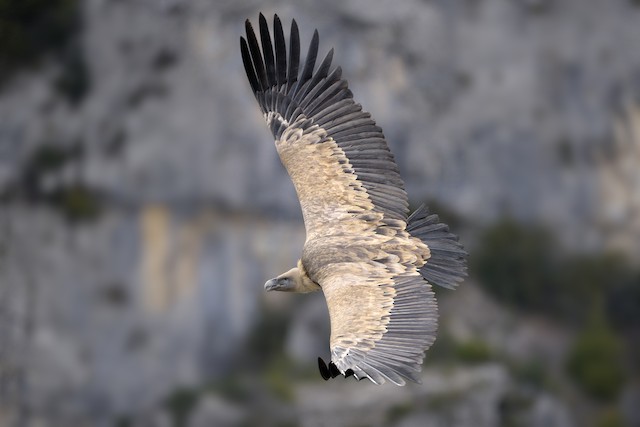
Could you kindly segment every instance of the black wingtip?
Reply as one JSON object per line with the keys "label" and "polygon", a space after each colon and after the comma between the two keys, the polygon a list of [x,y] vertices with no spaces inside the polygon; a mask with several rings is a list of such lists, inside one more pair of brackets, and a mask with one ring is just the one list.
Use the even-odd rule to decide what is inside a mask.
{"label": "black wingtip", "polygon": [[328,366],[331,377],[331,378],[335,378],[340,375],[341,375],[341,373],[335,364],[331,361]]}
{"label": "black wingtip", "polygon": [[322,377],[325,381],[330,380],[331,376],[330,372],[326,364],[321,357],[318,357],[318,364],[320,373]]}
{"label": "black wingtip", "polygon": [[317,29],[313,33],[312,39],[310,43],[304,67],[302,73],[300,77],[300,85],[311,79],[315,65],[318,51],[319,43],[319,35]]}
{"label": "black wingtip", "polygon": [[267,22],[263,14],[261,12],[259,19],[259,29],[263,58],[266,70],[267,84],[265,88],[270,88],[276,86],[275,61],[272,42]]}
{"label": "black wingtip", "polygon": [[260,87],[252,61],[247,41],[244,37],[240,36],[240,45],[243,64],[252,90],[256,94],[260,89]]}
{"label": "black wingtip", "polygon": [[289,90],[298,79],[299,65],[300,49],[299,32],[297,24],[294,18],[291,25],[290,32],[289,61],[287,75],[287,89]]}
{"label": "black wingtip", "polygon": [[262,13],[259,13],[259,28],[267,28],[267,21],[265,17]]}
{"label": "black wingtip", "polygon": [[344,374],[345,378],[347,378],[351,376],[354,376],[354,371],[351,369],[347,369]]}
{"label": "black wingtip", "polygon": [[245,23],[245,29],[246,31],[249,55],[254,69],[259,91],[264,91],[269,87],[268,82],[267,74],[265,70],[265,64],[256,35],[250,21],[247,19]]}
{"label": "black wingtip", "polygon": [[275,69],[277,88],[279,89],[282,85],[286,83],[287,75],[287,60],[286,45],[283,27],[280,20],[277,15],[274,15],[273,28],[274,33],[275,55]]}

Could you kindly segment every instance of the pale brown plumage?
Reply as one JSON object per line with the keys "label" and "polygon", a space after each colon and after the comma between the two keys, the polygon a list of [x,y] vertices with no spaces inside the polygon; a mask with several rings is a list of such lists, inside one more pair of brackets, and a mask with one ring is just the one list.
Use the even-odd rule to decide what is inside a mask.
{"label": "pale brown plumage", "polygon": [[301,205],[307,236],[302,255],[297,267],[266,283],[265,289],[299,292],[323,291],[329,310],[331,325],[331,361],[328,372],[321,362],[323,377],[353,374],[359,379],[366,377],[379,385],[387,380],[402,386],[407,378],[417,382],[425,350],[434,342],[437,326],[437,305],[429,282],[453,289],[466,273],[465,252],[446,226],[422,206],[408,218],[408,202],[403,182],[380,128],[352,97],[339,67],[330,71],[333,49],[329,52],[318,68],[314,70],[318,48],[318,32],[314,33],[303,70],[299,70],[299,36],[296,22],[292,22],[288,55],[282,26],[278,16],[274,17],[273,45],[265,18],[260,14],[260,44],[248,19],[246,23],[247,39],[241,38],[242,57],[249,81],[275,139],[278,153],[294,184]]}

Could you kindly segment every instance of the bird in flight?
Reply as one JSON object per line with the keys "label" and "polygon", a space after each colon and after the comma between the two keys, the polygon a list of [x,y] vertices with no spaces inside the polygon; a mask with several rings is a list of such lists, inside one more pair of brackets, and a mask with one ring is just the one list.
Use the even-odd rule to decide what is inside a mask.
{"label": "bird in flight", "polygon": [[301,64],[299,31],[296,22],[292,21],[287,52],[283,27],[278,15],[274,15],[272,39],[265,17],[260,13],[258,39],[250,22],[246,21],[246,38],[240,39],[242,60],[252,90],[274,137],[277,152],[296,189],[306,227],[306,239],[297,266],[264,284],[266,290],[304,293],[322,291],[327,303],[331,326],[330,348],[331,359],[328,365],[318,357],[320,373],[325,380],[340,375],[367,378],[377,385],[389,381],[402,386],[407,379],[418,383],[424,352],[434,343],[437,327],[437,305],[431,284],[453,289],[466,275],[466,253],[455,234],[423,205],[409,216],[408,200],[398,168],[388,147],[381,129],[353,98],[340,67],[331,68],[333,53],[332,48],[316,68],[319,40],[317,29],[313,34],[305,61]]}

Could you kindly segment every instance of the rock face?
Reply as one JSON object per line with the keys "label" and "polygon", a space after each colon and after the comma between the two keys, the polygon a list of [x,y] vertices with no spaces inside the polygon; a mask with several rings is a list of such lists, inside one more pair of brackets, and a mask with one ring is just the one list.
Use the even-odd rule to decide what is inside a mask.
{"label": "rock face", "polygon": [[[320,388],[311,386],[301,388],[296,392],[299,400],[300,425],[307,427],[330,425],[369,425],[373,426],[392,425],[408,426],[413,425],[462,425],[497,426],[501,422],[498,410],[499,402],[508,388],[508,378],[499,366],[486,366],[481,368],[448,373],[444,375],[440,372],[424,372],[421,386],[408,386],[400,389],[396,388],[378,387],[371,384],[350,382],[346,383],[335,382]],[[465,408],[454,413],[447,413],[446,408],[458,405]]]}
{"label": "rock face", "polygon": [[[144,408],[161,400],[176,384],[193,385],[205,378],[219,377],[227,370],[254,322],[264,279],[274,274],[278,266],[284,270],[286,260],[295,260],[303,239],[301,228],[261,220],[218,215],[205,208],[196,215],[173,213],[161,205],[155,204],[132,212],[110,211],[90,225],[70,228],[55,214],[42,210],[33,211],[16,207],[4,212],[11,230],[6,257],[3,261],[1,314],[8,320],[2,331],[2,357],[8,362],[9,370],[3,364],[0,378],[10,391],[24,381],[31,410],[37,414],[58,414],[61,420],[82,420],[89,416],[108,419],[115,414],[131,412],[132,408]],[[75,406],[59,405],[61,397]],[[17,389],[6,398],[18,399]],[[288,243],[272,247],[281,239]]]}
{"label": "rock face", "polygon": [[18,172],[20,163],[37,144],[82,142],[86,154],[80,174],[84,180],[121,201],[211,201],[224,206],[297,215],[297,203],[286,174],[280,166],[243,73],[237,43],[245,17],[255,18],[259,8],[268,15],[278,11],[286,24],[294,16],[299,22],[305,45],[314,27],[320,30],[322,51],[336,45],[335,63],[342,66],[357,98],[382,125],[414,199],[436,198],[459,212],[473,212],[477,220],[488,220],[504,213],[539,220],[551,219],[567,235],[576,219],[593,220],[591,162],[594,148],[612,138],[612,110],[638,88],[640,55],[634,47],[640,32],[634,22],[639,10],[632,3],[584,5],[581,1],[454,2],[450,5],[412,0],[390,9],[384,2],[338,1],[321,6],[308,3],[296,6],[225,2],[177,1],[162,2],[97,0],[84,3],[84,29],[80,41],[92,82],[85,99],[76,107],[68,105],[49,85],[52,71],[19,76],[0,98],[1,140],[0,183]]}
{"label": "rock face", "polygon": [[[435,199],[474,223],[488,222],[506,213],[525,220],[549,222],[564,242],[582,247],[601,245],[593,224],[601,215],[596,183],[619,199],[619,180],[602,178],[597,157],[611,136],[612,111],[640,87],[639,9],[634,2],[534,1],[405,1],[390,8],[388,1],[341,0],[283,5],[279,2],[179,0],[85,0],[78,44],[91,81],[85,97],[72,104],[56,91],[54,81],[62,65],[45,61],[40,69],[18,74],[0,94],[0,190],[21,181],[26,166],[43,144],[67,151],[81,146],[80,155],[42,176],[42,191],[52,194],[78,181],[100,196],[102,214],[94,222],[71,224],[54,209],[20,199],[4,201],[0,213],[0,425],[110,425],[122,414],[140,415],[156,410],[171,389],[225,376],[258,318],[263,282],[294,265],[305,237],[294,189],[278,159],[243,72],[238,46],[244,19],[277,12],[286,24],[295,17],[306,45],[314,27],[320,31],[322,53],[335,46],[335,63],[341,65],[356,98],[382,125],[413,200]],[[292,360],[304,360],[322,348],[308,337],[322,311],[311,303],[286,335],[286,348]],[[200,426],[217,413],[233,424],[239,415],[214,399],[203,403],[194,422]],[[498,425],[494,413],[480,414],[482,403],[474,403],[455,425]],[[437,415],[419,414],[398,418],[399,425],[412,425],[432,418],[433,425],[449,424]],[[532,421],[563,410],[542,399],[531,410]],[[303,405],[304,425],[318,425],[329,417]],[[503,388],[503,372],[493,369],[489,378]],[[284,310],[298,302],[285,296]]]}

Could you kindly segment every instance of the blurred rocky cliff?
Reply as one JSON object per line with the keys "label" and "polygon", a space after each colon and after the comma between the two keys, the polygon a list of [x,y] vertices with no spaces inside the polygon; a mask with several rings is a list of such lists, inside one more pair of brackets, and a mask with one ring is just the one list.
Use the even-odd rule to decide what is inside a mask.
{"label": "blurred rocky cliff", "polygon": [[[310,362],[327,353],[328,320],[321,297],[263,296],[261,283],[290,267],[298,258],[305,234],[295,192],[277,156],[242,69],[238,41],[245,19],[278,13],[286,25],[295,17],[305,47],[315,27],[320,31],[321,53],[335,46],[335,63],[341,65],[355,97],[383,128],[415,205],[427,200],[459,223],[463,241],[473,248],[478,229],[505,216],[524,223],[545,224],[563,245],[581,253],[617,248],[635,259],[640,252],[640,49],[640,2],[629,0],[450,0],[283,2],[180,0],[57,0],[30,8],[8,0],[0,0],[0,49],[0,303],[0,425],[153,425],[167,425],[170,420],[146,415],[168,406],[176,413],[193,403],[189,393],[170,394],[180,387],[197,387],[205,381],[223,381],[231,370],[243,370],[241,361],[268,358],[268,354],[247,355],[251,348],[265,351],[258,337],[280,329],[287,359]],[[427,372],[435,385],[380,406],[388,391],[368,391],[360,406],[364,411],[389,410],[380,425],[507,425],[500,405],[517,405],[513,374],[493,359],[487,366],[452,374],[451,387],[439,388],[441,371]],[[335,419],[328,416],[340,401],[311,383],[295,390],[305,401],[292,420],[308,426],[359,422],[345,408]],[[527,395],[531,405],[514,416],[521,425],[579,425],[567,407],[541,392]],[[241,406],[207,397],[189,420],[196,425],[246,422]],[[566,354],[556,333],[528,342],[552,362]],[[507,352],[512,333],[485,339]],[[469,331],[452,320],[452,336],[468,340]],[[473,286],[458,301],[485,301]],[[448,415],[443,399],[467,409]],[[479,404],[470,390],[488,387]],[[418,403],[437,393],[436,407]],[[305,320],[288,327],[286,317]],[[320,399],[317,408],[305,399]],[[237,391],[242,385],[223,383]]]}

